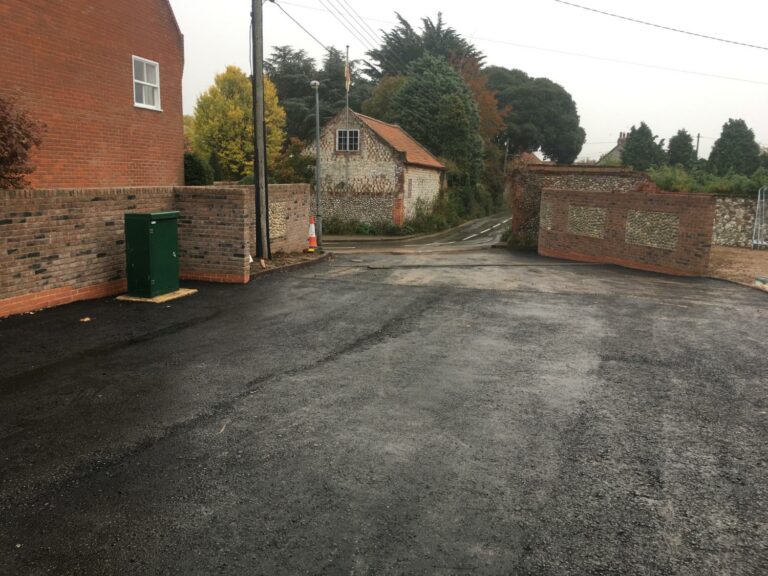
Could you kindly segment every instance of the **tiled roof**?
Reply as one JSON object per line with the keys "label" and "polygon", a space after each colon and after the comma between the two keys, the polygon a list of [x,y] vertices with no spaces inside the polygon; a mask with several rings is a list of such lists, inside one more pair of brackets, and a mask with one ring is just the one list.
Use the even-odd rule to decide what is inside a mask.
{"label": "tiled roof", "polygon": [[524,152],[520,154],[520,160],[525,164],[531,165],[532,164],[545,164],[539,157],[534,154],[530,152]]}
{"label": "tiled roof", "polygon": [[396,125],[386,123],[364,115],[353,112],[361,121],[378,135],[383,140],[399,152],[404,153],[405,157],[405,162],[409,164],[444,170],[445,166],[440,162],[425,148],[400,127]]}

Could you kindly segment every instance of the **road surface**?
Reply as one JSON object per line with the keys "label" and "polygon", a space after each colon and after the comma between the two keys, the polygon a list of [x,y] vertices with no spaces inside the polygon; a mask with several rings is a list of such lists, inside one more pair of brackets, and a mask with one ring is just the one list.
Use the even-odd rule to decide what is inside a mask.
{"label": "road surface", "polygon": [[262,277],[245,286],[196,284],[198,295],[161,306],[101,300],[0,320],[0,575],[302,574],[763,575],[768,573],[768,296],[762,292],[714,280],[679,279],[609,267],[558,262],[494,249],[473,252],[420,254],[349,254],[312,268]]}
{"label": "road surface", "polygon": [[456,228],[439,233],[421,237],[408,237],[401,239],[396,237],[384,239],[364,237],[332,237],[324,242],[324,248],[337,253],[361,253],[382,252],[425,253],[429,252],[471,250],[488,247],[499,242],[505,230],[509,227],[512,217],[510,213],[503,213],[474,220]]}

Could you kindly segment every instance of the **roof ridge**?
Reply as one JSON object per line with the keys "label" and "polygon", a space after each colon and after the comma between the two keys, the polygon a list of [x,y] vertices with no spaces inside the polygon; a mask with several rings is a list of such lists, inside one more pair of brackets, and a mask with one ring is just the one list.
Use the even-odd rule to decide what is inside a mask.
{"label": "roof ridge", "polygon": [[[445,165],[420,142],[398,124],[391,124],[355,111],[350,109],[354,115],[364,122],[367,120],[380,125],[395,129],[404,136],[415,146],[435,163],[444,169]],[[408,150],[400,150],[388,139],[380,135],[387,143],[391,147],[405,154],[407,163],[415,164],[419,165],[419,162],[408,160]]]}
{"label": "roof ridge", "polygon": [[397,128],[402,129],[399,124],[395,124],[386,122],[370,116],[360,113],[354,111],[350,109],[356,116],[368,119],[378,123]]}

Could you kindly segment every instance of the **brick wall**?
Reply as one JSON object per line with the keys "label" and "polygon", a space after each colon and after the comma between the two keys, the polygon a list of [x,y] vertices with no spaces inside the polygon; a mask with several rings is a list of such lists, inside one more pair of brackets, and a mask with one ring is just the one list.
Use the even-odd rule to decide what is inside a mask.
{"label": "brick wall", "polygon": [[[69,188],[135,186],[169,186],[183,183],[183,132],[181,84],[183,68],[183,40],[167,0],[70,0],[66,1],[32,0],[4,0],[0,5],[0,95],[14,98],[31,116],[47,125],[42,146],[33,158],[37,168],[31,178],[32,185],[39,188]],[[132,55],[159,62],[161,111],[134,107]]]}
{"label": "brick wall", "polygon": [[535,246],[539,235],[539,214],[542,191],[547,188],[552,189],[582,190],[600,192],[628,192],[647,185],[651,182],[645,174],[635,172],[628,168],[596,167],[591,166],[527,165],[522,164],[509,168],[505,196],[513,213],[512,234],[517,244],[525,246]]}
{"label": "brick wall", "polygon": [[[252,187],[158,187],[144,188],[0,191],[0,317],[81,300],[118,294],[126,290],[123,216],[127,212],[143,212],[179,210],[179,253],[181,277],[185,279],[241,283],[250,280],[250,256],[255,253],[254,230],[254,193]],[[272,222],[285,218],[276,229],[283,235],[272,239],[273,252],[302,250],[307,244],[309,185],[271,185]]]}
{"label": "brick wall", "polygon": [[250,279],[251,232],[255,207],[253,200],[253,187],[179,187],[174,190],[175,209],[179,211],[179,250],[180,274],[182,279],[232,283],[247,283]]}
{"label": "brick wall", "polygon": [[270,246],[273,254],[299,252],[303,251],[308,245],[308,240],[310,200],[310,184],[289,184],[275,185],[269,185],[269,192]]}
{"label": "brick wall", "polygon": [[173,209],[173,188],[128,188],[105,190],[36,190],[0,191],[0,316],[91,298],[120,293],[126,289],[123,214],[127,212],[163,211]]}
{"label": "brick wall", "polygon": [[610,263],[638,269],[680,275],[704,275],[707,268],[712,240],[712,224],[715,214],[715,198],[707,195],[667,193],[625,192],[596,192],[572,190],[543,190],[541,198],[541,222],[538,241],[539,253],[546,256],[589,262]]}

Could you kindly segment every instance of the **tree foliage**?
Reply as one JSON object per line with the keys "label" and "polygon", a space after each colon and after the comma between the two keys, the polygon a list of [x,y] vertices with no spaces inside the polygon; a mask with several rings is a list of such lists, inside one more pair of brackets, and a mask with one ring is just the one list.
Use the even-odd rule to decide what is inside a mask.
{"label": "tree foliage", "polygon": [[754,133],[742,119],[729,119],[727,123],[723,125],[721,135],[715,143],[710,154],[709,161],[710,170],[717,175],[724,175],[731,171],[737,174],[750,175],[760,166],[760,148],[755,139]]}
{"label": "tree foliage", "polygon": [[466,57],[458,66],[458,72],[463,81],[470,91],[476,103],[480,120],[479,129],[485,143],[489,144],[495,140],[499,134],[503,132],[506,126],[504,117],[511,112],[510,106],[500,106],[495,90],[491,89],[488,78],[483,72],[481,60]]}
{"label": "tree foliage", "polygon": [[408,133],[425,146],[433,153],[446,159],[449,166],[449,178],[455,183],[478,183],[482,159],[483,145],[478,133],[480,120],[476,105],[469,90],[458,75],[445,59],[426,54],[412,64],[408,77],[392,103],[392,116]]}
{"label": "tree foliage", "polygon": [[586,139],[586,133],[581,126],[577,108],[570,94],[561,86],[546,78],[532,78],[520,70],[510,70],[500,67],[489,67],[485,71],[490,89],[495,90],[498,102],[503,111],[506,128],[503,136],[509,141],[510,149],[516,152],[532,152],[541,148],[546,157],[558,163],[572,163],[578,156]]}
{"label": "tree foliage", "polygon": [[362,113],[386,122],[393,122],[394,120],[392,109],[392,103],[406,81],[406,76],[388,76],[381,79],[373,91],[372,96],[362,103]]}
{"label": "tree foliage", "polygon": [[34,120],[13,101],[0,96],[0,189],[22,188],[27,185],[26,177],[34,171],[30,158],[30,151],[40,146],[45,126],[41,123]]}
{"label": "tree foliage", "polygon": [[670,139],[667,152],[669,165],[680,165],[686,168],[691,168],[697,160],[696,152],[693,143],[693,138],[685,129],[681,129]]}
{"label": "tree foliage", "polygon": [[194,152],[186,151],[184,154],[184,164],[185,186],[201,186],[214,184],[214,174],[209,162],[204,158]]}
{"label": "tree foliage", "polygon": [[452,28],[446,26],[440,12],[435,22],[430,18],[422,18],[422,32],[416,31],[410,23],[398,13],[396,13],[398,23],[392,30],[384,33],[381,46],[368,52],[371,59],[376,62],[376,66],[369,66],[367,73],[374,78],[380,78],[386,76],[396,76],[406,74],[410,64],[420,59],[426,54],[443,58],[455,66],[466,60],[473,60],[482,64],[484,57],[480,51]]}
{"label": "tree foliage", "polygon": [[630,166],[639,171],[645,171],[652,167],[664,164],[666,159],[666,155],[664,149],[664,140],[657,142],[657,138],[645,122],[641,122],[639,127],[632,126],[626,140],[626,144],[622,153],[622,163],[626,165]]}
{"label": "tree foliage", "polygon": [[[264,62],[267,73],[276,86],[279,99],[286,112],[287,118],[286,132],[288,137],[308,140],[314,138],[315,120],[315,94],[309,83],[314,80],[319,81],[320,115],[323,124],[343,110],[346,104],[345,71],[345,55],[339,50],[332,48],[328,51],[323,59],[321,67],[317,67],[314,59],[310,58],[304,50],[296,50],[288,46],[274,47],[271,56]],[[360,110],[363,102],[371,96],[374,85],[360,73],[358,61],[351,61],[350,66],[352,84],[349,95],[350,105],[353,109]]]}
{"label": "tree foliage", "polygon": [[[219,179],[236,180],[253,171],[254,150],[253,141],[252,85],[250,80],[242,70],[235,66],[228,66],[224,72],[216,76],[213,86],[198,98],[194,114],[193,148],[197,152],[210,159]],[[280,153],[285,139],[285,112],[279,104],[275,85],[265,77],[265,115],[267,158],[268,164],[273,164]]]}
{"label": "tree foliage", "polygon": [[711,193],[716,194],[754,197],[757,191],[764,186],[768,186],[768,169],[759,168],[750,176],[735,173],[731,172],[723,176],[716,175],[700,167],[696,166],[689,170],[679,165],[674,166],[662,166],[651,168],[648,172],[650,177],[662,190],[676,192]]}

